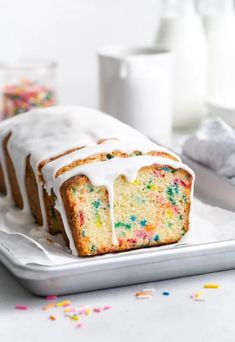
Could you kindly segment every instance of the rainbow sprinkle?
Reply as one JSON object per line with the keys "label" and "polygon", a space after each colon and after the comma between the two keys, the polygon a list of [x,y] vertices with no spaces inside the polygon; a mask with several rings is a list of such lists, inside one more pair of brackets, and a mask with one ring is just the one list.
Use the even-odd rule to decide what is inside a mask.
{"label": "rainbow sprinkle", "polygon": [[54,302],[52,302],[48,304],[44,306],[43,305],[43,310],[46,311],[56,306],[56,303]]}
{"label": "rainbow sprinkle", "polygon": [[218,284],[210,283],[206,283],[204,286],[204,288],[211,289],[218,289],[220,286]]}
{"label": "rainbow sprinkle", "polygon": [[110,310],[111,308],[111,306],[107,305],[105,306],[104,306],[103,310]]}
{"label": "rainbow sprinkle", "polygon": [[70,306],[71,305],[71,301],[69,300],[66,300],[62,301],[56,304],[58,308],[59,307],[63,307]]}
{"label": "rainbow sprinkle", "polygon": [[24,305],[16,305],[15,308],[19,310],[28,310],[29,307]]}
{"label": "rainbow sprinkle", "polygon": [[135,294],[136,298],[139,299],[148,299],[152,297],[153,297],[154,293],[155,290],[153,289],[146,289],[141,291],[140,291]]}

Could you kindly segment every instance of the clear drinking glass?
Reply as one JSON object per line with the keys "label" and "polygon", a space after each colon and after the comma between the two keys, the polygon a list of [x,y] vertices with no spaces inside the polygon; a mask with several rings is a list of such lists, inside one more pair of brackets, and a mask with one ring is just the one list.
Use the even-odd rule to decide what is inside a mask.
{"label": "clear drinking glass", "polygon": [[1,113],[0,118],[2,120],[38,107],[48,107],[56,104],[55,78],[56,76],[56,64],[54,61],[44,60],[19,60],[0,63],[0,98],[1,102],[0,109]]}

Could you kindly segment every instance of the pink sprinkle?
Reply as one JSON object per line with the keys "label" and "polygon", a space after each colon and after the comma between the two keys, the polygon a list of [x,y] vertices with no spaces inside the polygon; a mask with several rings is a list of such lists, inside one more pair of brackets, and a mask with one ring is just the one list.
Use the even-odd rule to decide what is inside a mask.
{"label": "pink sprinkle", "polygon": [[15,308],[19,310],[28,310],[28,306],[20,305],[16,305]]}
{"label": "pink sprinkle", "polygon": [[76,326],[76,328],[80,328],[84,326],[83,325],[82,323],[78,323]]}
{"label": "pink sprinkle", "polygon": [[46,300],[56,300],[58,297],[54,295],[50,295],[46,297]]}
{"label": "pink sprinkle", "polygon": [[107,305],[106,307],[105,305],[103,309],[106,310],[110,310],[111,308],[111,306]]}
{"label": "pink sprinkle", "polygon": [[100,313],[101,311],[101,309],[99,308],[94,308],[93,311],[97,313]]}

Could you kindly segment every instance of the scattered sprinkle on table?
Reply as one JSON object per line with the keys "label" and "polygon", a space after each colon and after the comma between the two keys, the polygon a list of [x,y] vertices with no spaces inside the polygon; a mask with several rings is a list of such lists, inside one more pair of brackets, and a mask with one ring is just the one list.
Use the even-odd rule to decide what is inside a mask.
{"label": "scattered sprinkle on table", "polygon": [[135,295],[137,299],[148,299],[153,297],[153,292],[151,291],[139,291],[141,292],[137,292]]}
{"label": "scattered sprinkle on table", "polygon": [[95,308],[94,307],[93,312],[98,313],[102,312],[101,311],[101,309],[99,308]]}
{"label": "scattered sprinkle on table", "polygon": [[50,315],[49,318],[50,320],[55,321],[56,320],[56,316],[54,315]]}
{"label": "scattered sprinkle on table", "polygon": [[162,294],[164,296],[169,296],[170,294],[171,293],[167,291],[163,291]]}
{"label": "scattered sprinkle on table", "polygon": [[63,307],[70,306],[71,305],[71,301],[69,300],[65,300],[57,303],[57,307]]}
{"label": "scattered sprinkle on table", "polygon": [[111,306],[107,305],[106,306],[105,305],[103,309],[106,310],[110,310],[111,308]]}
{"label": "scattered sprinkle on table", "polygon": [[82,323],[78,323],[76,326],[76,328],[82,328],[83,326],[83,324]]}
{"label": "scattered sprinkle on table", "polygon": [[43,310],[46,311],[50,309],[55,307],[57,304],[54,302],[50,302],[52,303],[49,303],[44,306],[43,305]]}
{"label": "scattered sprinkle on table", "polygon": [[204,288],[211,289],[216,289],[220,287],[218,284],[212,283],[206,283],[204,286]]}
{"label": "scattered sprinkle on table", "polygon": [[19,310],[28,310],[28,306],[22,305],[16,305],[15,308]]}

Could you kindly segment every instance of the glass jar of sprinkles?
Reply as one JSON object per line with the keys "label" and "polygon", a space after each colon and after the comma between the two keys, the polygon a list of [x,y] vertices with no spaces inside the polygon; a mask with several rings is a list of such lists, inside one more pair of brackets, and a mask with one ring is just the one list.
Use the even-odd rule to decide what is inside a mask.
{"label": "glass jar of sprinkles", "polygon": [[0,118],[2,120],[38,107],[48,107],[56,104],[55,80],[56,72],[56,63],[52,61],[34,59],[36,60],[21,60],[10,62],[4,62],[0,63],[0,71],[1,103],[0,109],[1,113]]}

